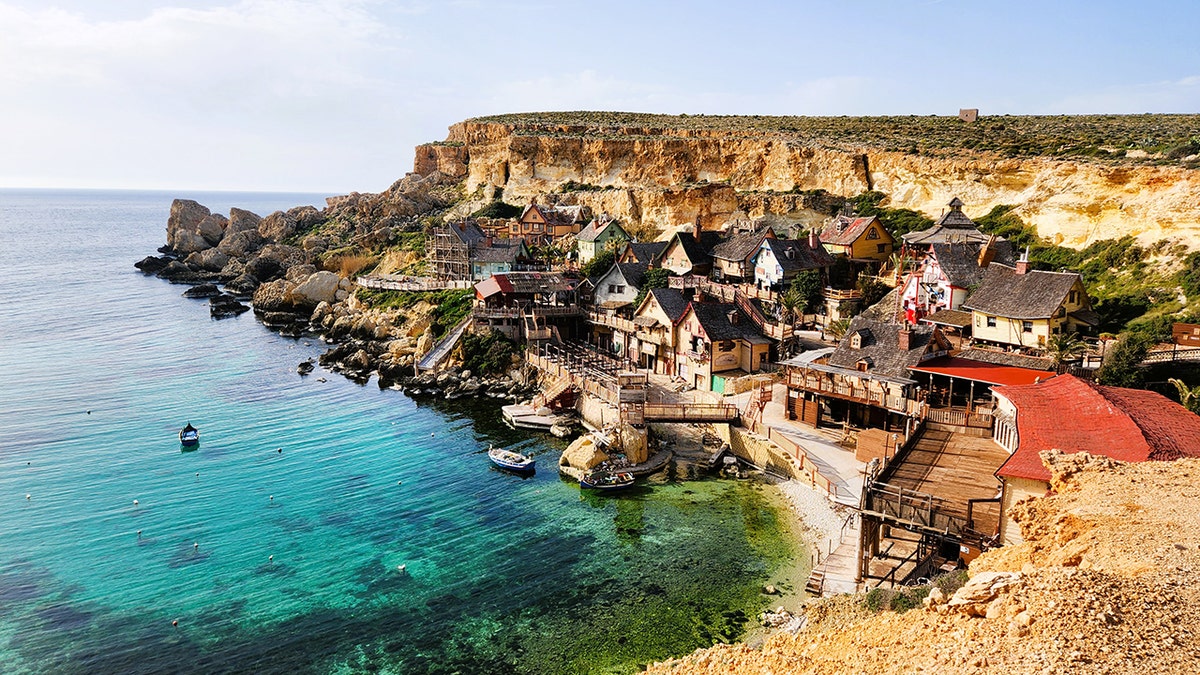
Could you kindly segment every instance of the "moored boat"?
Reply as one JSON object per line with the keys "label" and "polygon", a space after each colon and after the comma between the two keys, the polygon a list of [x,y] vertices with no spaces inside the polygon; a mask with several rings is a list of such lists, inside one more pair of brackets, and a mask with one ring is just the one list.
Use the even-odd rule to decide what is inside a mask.
{"label": "moored boat", "polygon": [[193,447],[198,445],[200,441],[200,436],[199,431],[188,422],[186,426],[179,431],[179,439],[182,446],[189,447]]}
{"label": "moored boat", "polygon": [[634,484],[635,479],[633,473],[625,472],[592,471],[583,475],[580,479],[580,488],[603,490],[614,490],[626,488]]}
{"label": "moored boat", "polygon": [[517,472],[531,472],[535,470],[535,462],[534,458],[515,452],[493,446],[489,448],[488,455],[493,464],[502,469]]}

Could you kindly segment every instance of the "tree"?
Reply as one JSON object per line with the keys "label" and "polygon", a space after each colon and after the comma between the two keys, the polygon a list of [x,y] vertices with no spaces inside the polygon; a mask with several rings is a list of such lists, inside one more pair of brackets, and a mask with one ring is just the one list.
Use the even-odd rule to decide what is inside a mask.
{"label": "tree", "polygon": [[801,313],[812,313],[819,307],[822,299],[823,287],[820,275],[816,270],[805,270],[798,273],[792,282],[789,291],[797,294],[799,302],[798,307]]}
{"label": "tree", "polygon": [[826,335],[840,341],[845,335],[850,325],[851,321],[849,318],[843,318],[830,323],[829,325],[825,330]]}
{"label": "tree", "polygon": [[1176,378],[1169,378],[1169,382],[1176,388],[1179,395],[1181,405],[1193,413],[1200,414],[1200,386],[1189,388],[1188,385],[1181,380]]}
{"label": "tree", "polygon": [[1147,337],[1133,333],[1123,333],[1107,352],[1103,365],[1097,373],[1097,378],[1100,384],[1111,386],[1139,388],[1145,383],[1145,372],[1140,366],[1149,349],[1151,342]]}
{"label": "tree", "polygon": [[606,248],[600,251],[589,261],[582,266],[581,270],[584,275],[590,278],[602,274],[613,266],[615,259],[615,251]]}
{"label": "tree", "polygon": [[642,302],[651,289],[658,288],[665,288],[669,286],[669,277],[677,276],[670,270],[662,268],[655,268],[647,270],[645,274],[638,294],[633,303],[633,308],[635,309],[640,306]]}
{"label": "tree", "polygon": [[1077,332],[1066,333],[1062,332],[1051,337],[1047,344],[1047,353],[1058,370],[1066,363],[1080,356],[1087,350],[1087,346]]}
{"label": "tree", "polygon": [[863,277],[858,280],[857,288],[862,295],[862,306],[865,308],[873,306],[883,298],[892,289],[885,284],[875,279]]}

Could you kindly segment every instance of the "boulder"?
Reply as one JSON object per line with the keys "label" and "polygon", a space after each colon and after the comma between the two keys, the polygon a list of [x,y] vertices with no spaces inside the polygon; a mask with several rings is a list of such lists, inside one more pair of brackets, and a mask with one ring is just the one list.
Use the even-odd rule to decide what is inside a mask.
{"label": "boulder", "polygon": [[226,294],[220,294],[210,298],[210,314],[212,318],[220,319],[239,315],[250,310],[250,307],[240,302],[233,296]]}
{"label": "boulder", "polygon": [[581,471],[586,471],[609,459],[608,455],[599,449],[591,435],[587,434],[577,439],[569,445],[560,458],[560,465],[568,466]]}
{"label": "boulder", "polygon": [[225,289],[229,292],[240,297],[247,297],[252,296],[259,286],[259,280],[251,274],[247,273],[243,273],[225,284]]}
{"label": "boulder", "polygon": [[268,257],[259,256],[248,261],[245,268],[247,273],[261,281],[272,281],[278,278],[284,273],[284,269],[278,260]]}
{"label": "boulder", "polygon": [[273,243],[267,243],[258,253],[258,257],[266,258],[277,261],[284,269],[308,263],[308,258],[304,251],[296,247]]}
{"label": "boulder", "polygon": [[227,233],[218,246],[218,250],[229,256],[244,259],[248,258],[262,247],[265,242],[255,229],[234,231]]}
{"label": "boulder", "polygon": [[192,200],[182,199],[175,199],[172,203],[167,225],[167,245],[180,254],[188,254],[211,246],[199,232],[199,225],[210,213],[209,209]]}
{"label": "boulder", "polygon": [[223,215],[210,213],[197,224],[197,233],[206,241],[209,246],[215,246],[220,243],[225,233],[228,221]]}
{"label": "boulder", "polygon": [[266,282],[258,286],[253,295],[252,303],[256,311],[261,313],[272,312],[289,312],[294,308],[290,298],[293,285],[289,282],[282,279]]}
{"label": "boulder", "polygon": [[297,228],[296,218],[288,213],[277,211],[262,219],[258,226],[258,232],[265,240],[276,242],[282,241],[293,235]]}
{"label": "boulder", "polygon": [[185,261],[187,264],[196,266],[207,271],[216,272],[221,272],[228,263],[230,259],[228,255],[215,248],[211,248],[189,254]]}
{"label": "boulder", "polygon": [[301,246],[305,251],[315,255],[323,252],[327,250],[329,245],[327,240],[322,237],[314,235],[308,235],[301,241]]}
{"label": "boulder", "polygon": [[288,280],[298,284],[304,281],[318,271],[315,265],[309,264],[300,264],[288,268],[285,275]]}
{"label": "boulder", "polygon": [[333,303],[336,299],[336,293],[340,279],[337,274],[327,271],[320,271],[310,275],[293,289],[292,293],[295,304],[311,305],[315,307],[321,303]]}
{"label": "boulder", "polygon": [[972,616],[987,616],[989,609],[989,605],[1003,593],[1020,586],[1023,582],[1021,572],[993,572],[989,571],[978,574],[971,578],[964,586],[957,590],[947,604],[950,609]]}
{"label": "boulder", "polygon": [[154,274],[166,267],[173,259],[167,256],[147,256],[140,261],[134,264],[136,268],[147,274]]}
{"label": "boulder", "polygon": [[236,208],[231,208],[229,220],[226,229],[226,236],[239,232],[250,231],[256,231],[263,218],[254,213],[242,209]]}
{"label": "boulder", "polygon": [[197,299],[210,298],[221,295],[221,293],[216,285],[208,283],[194,286],[190,288],[183,293],[183,297]]}
{"label": "boulder", "polygon": [[310,230],[319,225],[324,221],[324,216],[322,212],[310,205],[305,205],[291,208],[287,211],[287,215],[291,217],[296,224],[296,229],[301,232]]}

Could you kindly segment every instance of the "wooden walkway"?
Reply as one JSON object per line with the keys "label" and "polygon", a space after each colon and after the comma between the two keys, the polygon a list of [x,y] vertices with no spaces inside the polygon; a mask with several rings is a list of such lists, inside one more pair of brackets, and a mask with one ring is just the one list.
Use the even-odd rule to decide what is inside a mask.
{"label": "wooden walkway", "polygon": [[[887,485],[899,489],[932,496],[938,503],[938,511],[965,521],[968,517],[968,504],[973,500],[988,500],[997,497],[1000,484],[993,474],[1008,457],[1008,453],[990,438],[980,438],[927,425],[908,452],[887,469],[883,478]],[[998,524],[999,504],[977,504],[973,510],[974,530],[985,533],[994,531]]]}
{"label": "wooden walkway", "polygon": [[415,277],[399,275],[370,275],[358,277],[355,282],[360,287],[379,290],[414,291],[433,291],[453,289],[468,289],[473,288],[474,282],[467,280],[444,280],[425,277]]}

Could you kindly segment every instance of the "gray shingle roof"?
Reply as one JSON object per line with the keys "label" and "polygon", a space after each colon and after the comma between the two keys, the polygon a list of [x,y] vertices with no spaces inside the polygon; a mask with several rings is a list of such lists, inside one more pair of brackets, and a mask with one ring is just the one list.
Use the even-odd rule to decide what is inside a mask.
{"label": "gray shingle roof", "polygon": [[[982,242],[952,243],[941,242],[932,244],[931,249],[940,267],[952,285],[962,288],[967,288],[980,282],[984,275],[985,268],[978,265],[979,252],[986,244],[986,240]],[[991,262],[1010,265],[1014,264],[1015,260],[1011,243],[999,238],[993,245],[994,254]]]}
{"label": "gray shingle roof", "polygon": [[692,232],[688,232],[680,232],[676,234],[687,258],[693,265],[711,263],[712,257],[711,252],[716,245],[720,243],[720,234],[712,231],[702,231],[698,242]]}
{"label": "gray shingle roof", "polygon": [[1080,278],[1079,274],[1071,272],[1052,272],[1031,270],[1023,274],[1017,274],[1014,268],[1005,265],[993,264],[988,267],[979,288],[964,302],[963,308],[1012,319],[1044,319],[1052,317],[1063,304],[1070,290]]}
{"label": "gray shingle roof", "polygon": [[657,288],[649,290],[672,322],[677,321],[687,308],[688,304],[688,300],[684,297],[680,289],[664,288]]}
{"label": "gray shingle roof", "polygon": [[640,289],[644,281],[644,278],[649,266],[648,263],[637,262],[639,263],[616,263],[615,265],[630,286]]}
{"label": "gray shingle roof", "polygon": [[989,235],[982,233],[976,224],[962,212],[962,201],[955,197],[949,204],[950,210],[939,218],[931,228],[925,230],[906,233],[901,237],[905,244],[910,245],[926,246],[936,243],[945,243],[949,242],[962,243],[973,242],[980,243],[988,241]]}
{"label": "gray shingle roof", "polygon": [[712,257],[731,261],[744,261],[759,248],[769,229],[765,227],[755,231],[739,233],[731,236],[724,241],[712,248],[711,253]]}
{"label": "gray shingle roof", "polygon": [[[816,249],[810,248],[807,240],[767,239],[765,243],[769,246],[778,262],[785,273],[832,266],[835,262],[833,255],[827,252],[824,247],[818,245]],[[789,258],[788,251],[793,252]]]}
{"label": "gray shingle roof", "polygon": [[732,324],[729,319],[730,312],[736,311],[736,306],[731,303],[692,303],[691,306],[706,335],[710,341],[747,339],[760,338],[760,335],[748,318],[742,317],[737,325]]}
{"label": "gray shingle roof", "polygon": [[490,246],[486,246],[481,242],[472,250],[471,259],[478,262],[507,262],[511,263],[516,261],[522,249],[522,240],[515,238],[507,239],[494,239]]}
{"label": "gray shingle roof", "polygon": [[[827,364],[855,370],[859,361],[867,359],[874,364],[865,372],[871,374],[894,378],[911,379],[908,368],[920,362],[934,333],[934,326],[911,326],[912,334],[909,350],[900,350],[898,333],[901,324],[877,321],[859,314],[853,319],[838,347],[829,357]],[[851,347],[851,339],[856,332],[864,330],[870,332],[858,350]]]}
{"label": "gray shingle roof", "polygon": [[628,245],[639,262],[651,262],[660,254],[663,252],[670,241],[662,241],[660,242],[636,243],[631,242]]}
{"label": "gray shingle roof", "polygon": [[622,235],[626,233],[615,220],[604,220],[597,218],[588,223],[576,236],[576,241],[591,242],[596,240],[604,230],[610,227],[614,227],[621,231]]}
{"label": "gray shingle roof", "polygon": [[450,231],[455,236],[461,241],[469,246],[474,246],[486,237],[483,231],[474,220],[463,220],[446,224]]}

